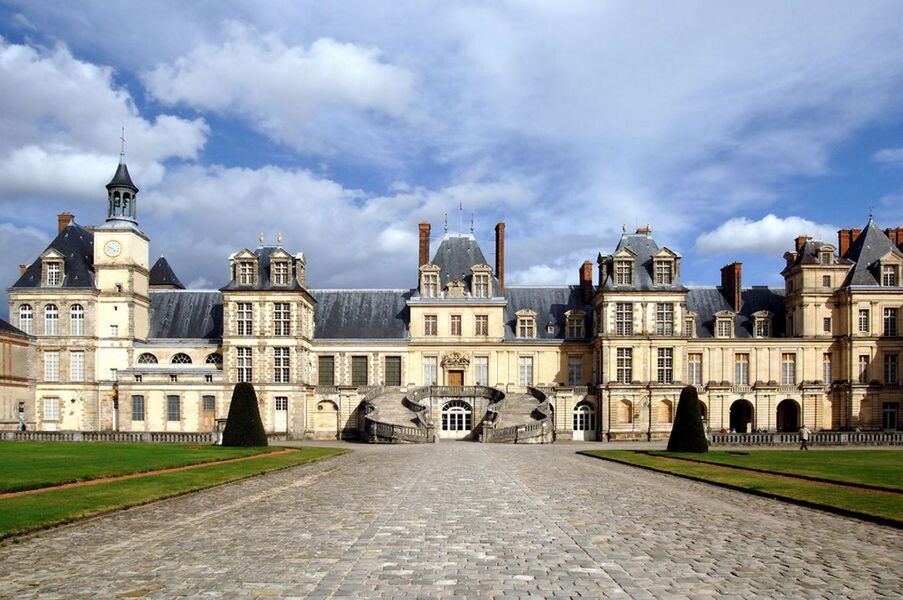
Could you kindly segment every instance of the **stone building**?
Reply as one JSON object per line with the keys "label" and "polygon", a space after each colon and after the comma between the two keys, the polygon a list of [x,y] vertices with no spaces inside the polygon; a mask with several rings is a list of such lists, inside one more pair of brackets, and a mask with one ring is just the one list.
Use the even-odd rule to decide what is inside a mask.
{"label": "stone building", "polygon": [[34,357],[31,337],[0,318],[0,430],[16,430],[24,426],[30,430],[35,424],[34,401],[34,376],[33,371]]}
{"label": "stone building", "polygon": [[902,421],[899,359],[903,346],[896,321],[903,304],[903,228],[880,230],[871,219],[863,229],[840,230],[837,245],[800,236],[786,255],[785,287],[744,286],[739,262],[723,267],[720,286],[698,288],[681,284],[681,254],[655,242],[649,226],[622,235],[614,250],[578,267],[575,286],[510,286],[505,283],[505,224],[497,224],[492,265],[472,234],[443,234],[434,251],[430,224],[419,225],[419,265],[410,289],[318,289],[308,287],[305,255],[274,243],[239,249],[228,258],[229,281],[218,290],[186,290],[165,257],[150,266],[147,235],[138,227],[136,187],[123,160],[108,186],[107,219],[100,227],[83,227],[68,212],[58,216],[58,235],[9,290],[11,321],[24,333],[10,333],[18,353],[33,351],[32,367],[0,385],[5,412],[19,410],[8,390],[28,399],[24,411],[40,430],[209,431],[227,414],[233,384],[245,380],[255,384],[266,429],[273,434],[299,438],[363,437],[370,439],[431,441],[433,437],[517,441],[663,438],[669,432],[681,389],[688,384],[698,387],[709,429],[793,431],[804,423],[814,429],[898,429]]}

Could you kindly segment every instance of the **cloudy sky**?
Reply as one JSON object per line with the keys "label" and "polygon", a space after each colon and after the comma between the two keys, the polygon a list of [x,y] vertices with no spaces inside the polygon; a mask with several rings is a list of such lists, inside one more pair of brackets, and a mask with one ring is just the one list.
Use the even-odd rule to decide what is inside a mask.
{"label": "cloudy sky", "polygon": [[680,2],[298,2],[0,2],[0,285],[5,288],[16,280],[18,263],[33,261],[55,234],[55,213],[69,209],[81,224],[99,224],[105,216],[105,185],[116,168],[121,126],[126,130],[128,164],[137,186],[140,227],[150,236],[152,260],[164,253],[182,279],[194,288],[224,285],[229,254],[282,232],[288,250],[306,252],[312,287],[411,287],[415,282],[417,221],[429,220],[438,241],[447,211],[452,232],[474,215],[476,233],[490,261],[494,222],[507,221],[510,283],[574,283],[580,262],[613,250],[622,229],[651,223],[656,240],[682,253],[685,284],[714,284],[721,264],[743,260],[745,284],[778,284],[782,254],[801,233],[835,241],[837,228],[863,225],[872,206],[880,226],[903,224],[903,5],[899,2]]}

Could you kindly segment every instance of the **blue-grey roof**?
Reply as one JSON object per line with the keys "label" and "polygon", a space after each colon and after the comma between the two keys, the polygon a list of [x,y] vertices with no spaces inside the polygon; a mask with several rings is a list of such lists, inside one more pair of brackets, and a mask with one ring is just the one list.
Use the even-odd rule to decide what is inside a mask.
{"label": "blue-grey roof", "polygon": [[[773,313],[772,337],[780,337],[784,335],[785,309],[785,292],[783,288],[769,288],[765,286],[754,286],[741,291],[741,310],[734,317],[734,336],[738,338],[750,338],[753,334],[753,314],[763,310]],[[716,313],[722,311],[733,311],[720,286],[708,288],[689,288],[686,299],[687,309],[696,313],[696,336],[702,338],[710,338],[714,336],[714,318]]]}
{"label": "blue-grey roof", "polygon": [[653,277],[653,258],[661,249],[650,235],[643,233],[623,234],[613,255],[623,249],[627,249],[635,255],[633,270],[634,280],[634,286],[615,285],[612,255],[600,259],[605,261],[607,268],[607,275],[604,282],[600,282],[600,286],[606,290],[620,290],[631,289],[640,290],[681,291],[685,289],[679,282],[679,273],[674,271],[671,285],[655,285]]}
{"label": "blue-grey roof", "polygon": [[279,246],[263,246],[258,248],[253,252],[257,258],[257,281],[255,286],[247,286],[239,285],[235,279],[231,280],[224,286],[220,289],[224,291],[259,290],[300,291],[305,289],[298,283],[296,262],[293,257],[289,262],[290,281],[288,286],[273,286],[271,282],[271,276],[270,272],[271,262],[271,257],[273,253],[284,249]]}
{"label": "blue-grey roof", "polygon": [[131,188],[134,192],[138,192],[138,189],[133,182],[130,176],[127,166],[124,161],[121,160],[113,177],[110,182],[106,186],[108,190],[114,187],[126,187]]}
{"label": "blue-grey roof", "polygon": [[[517,312],[521,310],[532,310],[536,312],[536,339],[564,339],[566,332],[566,321],[565,312],[576,308],[585,312],[584,332],[586,336],[592,336],[592,307],[583,303],[580,286],[534,287],[506,286],[505,293],[507,304],[505,314],[505,340],[516,340]],[[553,333],[549,333],[547,327],[550,322],[554,325]]]}
{"label": "blue-grey roof", "polygon": [[180,281],[165,258],[161,256],[152,267],[149,272],[149,283],[150,287],[159,286],[165,287],[170,286],[180,289],[184,289],[184,285]]}
{"label": "blue-grey roof", "polygon": [[0,333],[25,338],[31,337],[26,333],[17,328],[10,323],[0,318]]}
{"label": "blue-grey roof", "polygon": [[317,302],[314,309],[315,329],[315,339],[408,339],[409,310],[406,302],[411,296],[412,290],[309,290]]}
{"label": "blue-grey roof", "polygon": [[[94,233],[72,222],[51,242],[47,249],[52,248],[64,256],[64,277],[61,288],[94,288],[93,246],[94,242]],[[33,288],[42,286],[42,261],[38,257],[12,287],[17,288]]]}
{"label": "blue-grey roof", "polygon": [[843,286],[875,286],[880,285],[880,276],[878,260],[890,253],[903,258],[903,253],[892,243],[885,233],[878,229],[874,221],[870,219],[866,226],[857,239],[852,244],[843,258],[854,263],[845,281]]}
{"label": "blue-grey roof", "polygon": [[[451,281],[461,281],[470,289],[472,277],[471,268],[477,265],[489,265],[474,236],[463,234],[461,235],[446,235],[442,240],[431,262],[440,268],[440,289],[444,289]],[[493,273],[493,293],[498,294],[498,282]]]}
{"label": "blue-grey roof", "polygon": [[166,290],[164,291],[151,291],[150,319],[149,338],[188,339],[222,339],[223,319],[222,294],[217,291],[198,291]]}

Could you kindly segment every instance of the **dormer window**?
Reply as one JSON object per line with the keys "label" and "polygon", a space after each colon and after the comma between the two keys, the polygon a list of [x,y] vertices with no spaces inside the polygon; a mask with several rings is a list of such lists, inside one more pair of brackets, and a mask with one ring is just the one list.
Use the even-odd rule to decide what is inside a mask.
{"label": "dormer window", "polygon": [[692,338],[696,337],[696,318],[697,316],[695,312],[687,312],[684,321],[684,327],[683,334],[685,337]]}
{"label": "dormer window", "polygon": [[628,286],[633,284],[633,266],[630,260],[619,260],[615,262],[615,284]]}
{"label": "dormer window", "polygon": [[242,286],[252,286],[256,284],[255,267],[254,263],[250,261],[243,261],[238,263],[237,269],[238,273],[238,284]]}
{"label": "dormer window", "polygon": [[822,250],[819,254],[819,260],[820,264],[824,265],[828,265],[832,264],[833,260],[833,253],[829,250]]}
{"label": "dormer window", "polygon": [[896,287],[899,279],[896,265],[883,265],[881,269],[881,285],[888,287]]}
{"label": "dormer window", "polygon": [[715,314],[715,336],[718,338],[729,338],[733,337],[734,329],[734,325],[733,321],[734,313],[730,311],[721,311]]}
{"label": "dormer window", "polygon": [[519,338],[532,339],[536,337],[536,314],[534,311],[526,310],[516,312],[517,322],[517,337]]}
{"label": "dormer window", "polygon": [[487,265],[477,265],[471,268],[472,274],[472,286],[471,293],[473,297],[482,298],[488,298],[492,296],[491,281],[491,268]]}
{"label": "dormer window", "polygon": [[276,286],[288,286],[290,281],[290,266],[288,261],[281,260],[272,262],[272,283]]}
{"label": "dormer window", "polygon": [[47,286],[60,286],[62,282],[62,263],[54,261],[47,264]]}
{"label": "dormer window", "polygon": [[427,298],[436,298],[440,296],[439,271],[439,267],[431,264],[428,264],[421,267],[421,275],[420,292],[422,297]]}
{"label": "dormer window", "polygon": [[656,260],[654,266],[655,275],[654,276],[655,285],[672,285],[673,281],[673,263],[665,260]]}
{"label": "dormer window", "polygon": [[567,321],[566,326],[567,338],[583,338],[585,335],[585,312],[575,310],[566,312]]}
{"label": "dormer window", "polygon": [[753,314],[754,325],[753,326],[753,333],[755,338],[764,338],[771,337],[772,323],[773,314],[767,311],[760,311]]}

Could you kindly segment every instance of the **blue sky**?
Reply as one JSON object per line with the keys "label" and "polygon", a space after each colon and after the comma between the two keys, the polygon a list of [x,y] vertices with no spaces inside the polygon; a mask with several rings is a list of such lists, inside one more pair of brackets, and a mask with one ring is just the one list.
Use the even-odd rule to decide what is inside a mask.
{"label": "blue sky", "polygon": [[138,186],[139,224],[150,237],[152,260],[164,253],[184,282],[196,288],[224,284],[228,254],[283,233],[287,249],[306,252],[313,287],[410,287],[415,281],[417,221],[429,220],[438,239],[445,212],[457,230],[459,204],[475,216],[477,236],[489,257],[495,221],[507,221],[509,283],[575,283],[580,262],[615,248],[622,226],[652,225],[654,238],[684,255],[682,277],[689,284],[715,284],[721,264],[742,260],[745,284],[779,284],[783,253],[801,233],[836,242],[837,228],[864,225],[871,206],[881,227],[903,225],[903,43],[903,4],[896,2],[695,3],[591,2],[167,2],[0,2],[0,283],[4,289],[16,280],[17,264],[33,261],[54,235],[56,212],[71,210],[80,224],[98,224],[104,218],[106,184],[118,160],[120,126],[126,128],[128,164]]}

